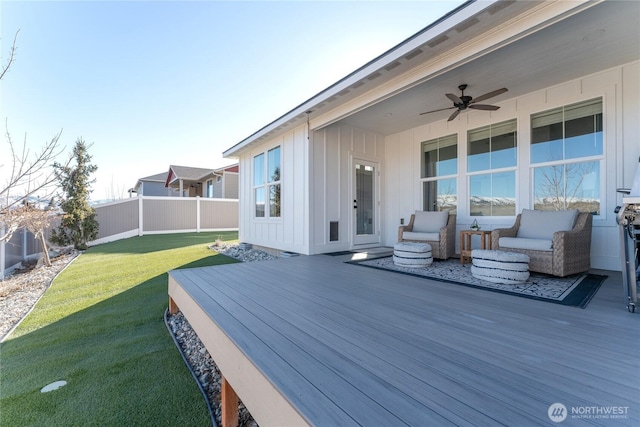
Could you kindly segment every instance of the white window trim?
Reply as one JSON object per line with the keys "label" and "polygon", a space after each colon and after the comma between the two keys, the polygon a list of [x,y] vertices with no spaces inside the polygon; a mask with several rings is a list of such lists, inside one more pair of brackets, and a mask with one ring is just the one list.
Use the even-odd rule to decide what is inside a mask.
{"label": "white window trim", "polygon": [[[467,216],[471,219],[476,219],[480,216],[471,214],[471,184],[470,180],[472,176],[493,174],[514,171],[515,205],[515,211],[514,215],[493,215],[481,216],[483,222],[487,222],[500,221],[509,218],[514,218],[522,209],[520,206],[518,189],[520,153],[522,146],[520,138],[520,128],[519,130],[520,119],[517,117],[465,130],[465,155],[464,174],[466,181],[466,191],[467,195],[466,206]],[[514,166],[476,171],[468,172],[468,166],[469,150],[468,146],[469,142],[469,132],[479,129],[489,127],[493,127],[511,121],[515,121],[516,143],[516,161]]]}
{"label": "white window trim", "polygon": [[[457,133],[449,134],[420,141],[420,161],[419,165],[420,175],[419,181],[420,185],[420,192],[421,202],[420,206],[424,209],[425,200],[424,199],[424,183],[429,182],[434,182],[447,179],[454,179],[456,182],[456,213],[459,207],[459,189],[458,180],[460,173],[460,137]],[[456,163],[457,173],[455,174],[434,176],[430,177],[422,177],[422,170],[424,158],[424,153],[423,148],[424,144],[436,140],[444,139],[455,135],[456,143],[455,141],[456,149]],[[437,149],[440,149],[439,144]]]}
{"label": "white window trim", "polygon": [[[283,219],[282,200],[280,203],[280,216],[274,217],[270,216],[270,201],[269,196],[270,187],[276,185],[280,185],[280,192],[282,198],[282,145],[276,145],[253,155],[251,164],[252,172],[252,215],[254,221],[258,221],[281,222]],[[267,174],[268,174],[268,152],[278,148],[280,149],[279,155],[280,157],[279,162],[281,171],[280,180],[269,182]],[[255,158],[261,155],[264,155],[264,163],[263,170],[264,172],[263,183],[259,185],[255,185]],[[256,216],[256,189],[263,188],[264,190],[264,200],[265,204],[264,209],[264,216]]]}

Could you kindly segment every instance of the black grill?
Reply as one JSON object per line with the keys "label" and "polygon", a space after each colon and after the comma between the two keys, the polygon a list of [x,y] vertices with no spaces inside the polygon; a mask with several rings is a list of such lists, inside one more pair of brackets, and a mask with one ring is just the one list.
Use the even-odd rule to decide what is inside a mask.
{"label": "black grill", "polygon": [[640,230],[640,163],[639,165],[631,189],[618,189],[618,192],[625,194],[622,205],[617,207],[615,211],[617,215],[616,220],[619,226],[620,235],[623,287],[627,304],[627,308],[631,313],[635,312],[638,291],[637,286],[640,279],[640,269],[638,266],[638,253]]}

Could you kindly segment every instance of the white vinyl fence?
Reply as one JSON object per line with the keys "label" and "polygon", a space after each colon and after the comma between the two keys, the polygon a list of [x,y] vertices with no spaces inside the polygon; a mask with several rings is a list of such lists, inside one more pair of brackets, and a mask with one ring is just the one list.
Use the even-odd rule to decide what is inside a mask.
{"label": "white vinyl fence", "polygon": [[149,234],[161,234],[214,231],[233,231],[238,229],[238,199],[218,199],[194,197],[174,197],[138,196],[138,197],[94,206],[100,226],[98,238],[89,245],[104,243],[124,238]]}
{"label": "white vinyl fence", "polygon": [[[193,232],[224,231],[238,231],[238,199],[229,199],[193,198],[138,196],[138,197],[94,206],[99,224],[99,233],[97,239],[89,244],[91,246],[126,238],[148,234],[163,234]],[[0,242],[0,281],[7,274],[23,262],[38,256],[42,251],[40,243],[27,230],[18,230],[8,242]]]}

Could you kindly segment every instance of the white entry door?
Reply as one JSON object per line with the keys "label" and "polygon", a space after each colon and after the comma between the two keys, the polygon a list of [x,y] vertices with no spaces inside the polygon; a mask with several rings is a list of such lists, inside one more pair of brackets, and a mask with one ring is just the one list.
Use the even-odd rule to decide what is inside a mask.
{"label": "white entry door", "polygon": [[380,243],[379,222],[378,192],[379,180],[378,164],[373,162],[357,159],[353,159],[352,165],[353,181],[352,190],[353,212],[353,245],[367,245]]}

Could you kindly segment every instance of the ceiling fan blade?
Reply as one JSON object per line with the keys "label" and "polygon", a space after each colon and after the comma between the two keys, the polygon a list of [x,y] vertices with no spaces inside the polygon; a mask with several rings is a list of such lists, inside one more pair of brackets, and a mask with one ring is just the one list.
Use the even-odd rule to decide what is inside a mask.
{"label": "ceiling fan blade", "polygon": [[472,104],[468,106],[468,108],[481,110],[494,111],[499,109],[500,107],[498,106],[482,104]]}
{"label": "ceiling fan blade", "polygon": [[451,100],[454,104],[463,104],[463,102],[461,98],[454,94],[448,93],[444,95]]}
{"label": "ceiling fan blade", "polygon": [[451,121],[455,119],[457,117],[461,110],[457,109],[459,110],[457,110],[449,117],[447,121]]}
{"label": "ceiling fan blade", "polygon": [[457,107],[448,107],[446,108],[438,109],[421,113],[418,115],[422,115],[437,112],[447,110],[449,110]]}
{"label": "ceiling fan blade", "polygon": [[506,88],[501,88],[477,97],[473,99],[470,103],[474,103],[488,99],[506,92],[509,90]]}

